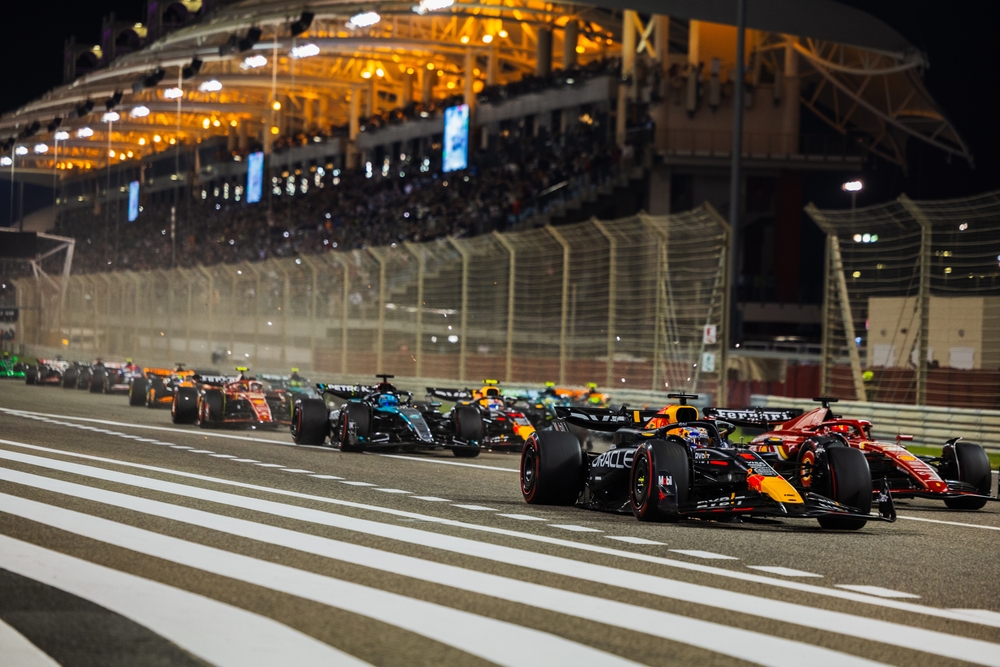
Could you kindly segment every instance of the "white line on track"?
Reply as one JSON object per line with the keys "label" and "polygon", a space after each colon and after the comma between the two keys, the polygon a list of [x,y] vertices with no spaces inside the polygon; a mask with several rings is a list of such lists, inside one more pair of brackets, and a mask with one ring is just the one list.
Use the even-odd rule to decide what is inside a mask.
{"label": "white line on track", "polygon": [[638,545],[664,545],[665,543],[644,538],[625,536],[606,536],[607,539]]}
{"label": "white line on track", "polygon": [[866,585],[851,585],[837,584],[835,587],[876,596],[888,598],[904,598],[917,599],[921,597],[918,595],[893,590],[878,586]]}
{"label": "white line on track", "polygon": [[497,516],[513,519],[521,521],[545,521],[546,519],[539,517],[529,515],[519,514],[497,514]]}
{"label": "white line on track", "polygon": [[284,466],[283,464],[271,463],[258,463],[254,465],[257,465],[258,467],[269,468],[283,468]]}
{"label": "white line on track", "polygon": [[738,558],[711,552],[699,550],[692,550],[670,549],[669,551],[692,557],[711,560],[738,560]]}
{"label": "white line on track", "polygon": [[466,504],[454,504],[451,506],[463,509],[473,511],[498,511],[493,508],[476,505]]}
{"label": "white line on track", "polygon": [[212,450],[192,449],[188,451],[191,453],[206,454],[212,454],[216,453]]}
{"label": "white line on track", "polygon": [[761,571],[780,576],[795,577],[822,577],[823,575],[816,574],[781,566],[747,566],[748,568]]}
{"label": "white line on track", "polygon": [[[52,480],[51,486],[68,492],[79,491],[100,502],[272,544],[408,577],[639,632],[773,667],[798,667],[803,664],[837,667],[842,665],[869,666],[878,664],[855,656],[799,642],[579,593],[568,591],[321,537],[154,501],[133,502],[136,498],[113,492],[104,492],[79,485]],[[68,531],[149,554],[168,553],[167,559],[205,569],[204,564],[192,561],[192,555],[218,550],[38,502],[0,494],[4,511]],[[239,556],[234,573],[225,575],[246,580],[247,567],[240,567],[240,560],[253,561]],[[553,661],[566,664],[564,657]],[[546,658],[535,658],[536,665]]]}
{"label": "white line on track", "polygon": [[375,488],[373,490],[391,494],[411,494],[412,492],[407,491],[399,489],[391,488]]}
{"label": "white line on track", "polygon": [[364,487],[372,487],[377,486],[376,484],[358,481],[341,481],[342,484],[353,486]]}
{"label": "white line on track", "polygon": [[514,472],[519,472],[519,468],[510,468],[467,463],[462,462],[445,460],[435,457],[419,457],[391,454],[379,454],[379,456],[400,459],[443,465],[466,467],[497,471]]}
{"label": "white line on track", "polygon": [[[4,499],[3,510],[62,530],[211,573],[310,600],[378,620],[417,633],[494,663],[511,667],[531,667],[599,665],[638,667],[636,663],[554,635],[393,593],[245,556],[13,496],[0,495]],[[296,665],[303,663],[296,651],[285,648],[276,655],[273,648],[268,660],[246,660],[243,664],[287,664],[291,658]],[[188,625],[196,625],[187,614],[173,612]],[[846,658],[844,654],[828,652]]]}
{"label": "white line on track", "polygon": [[5,667],[60,667],[59,664],[14,628],[0,620],[0,647],[2,647],[4,663]]}
{"label": "white line on track", "polygon": [[604,532],[600,530],[593,528],[576,525],[560,524],[549,524],[550,527],[552,527],[573,532]]}
{"label": "white line on track", "polygon": [[331,480],[340,480],[344,478],[333,475],[321,474],[311,474],[307,476],[318,479]]}
{"label": "white line on track", "polygon": [[430,502],[451,502],[447,499],[430,496],[411,496],[412,498]]}
{"label": "white line on track", "polygon": [[965,523],[950,521],[930,519],[910,516],[898,515],[898,519],[908,520],[931,523],[958,526],[970,528],[982,529],[1000,531],[1000,527]]}
{"label": "white line on track", "polygon": [[260,463],[260,461],[258,460],[246,458],[233,458],[235,459],[230,459],[234,462],[256,463]]}
{"label": "white line on track", "polygon": [[292,468],[282,468],[281,471],[283,472],[303,474],[315,474],[311,470]]}
{"label": "white line on track", "polygon": [[[935,617],[966,621],[1000,628],[1000,620],[970,617],[946,610],[898,600],[885,599],[844,590],[763,576],[738,570],[733,570],[548,536],[523,532],[368,504],[265,486],[160,467],[0,439],[0,443],[29,450],[93,461],[261,492],[444,525],[483,533],[508,536],[589,553],[596,553],[712,575],[720,579],[731,579],[829,597]],[[0,458],[144,488],[156,488],[171,493],[206,499],[243,508],[255,507],[264,512],[301,519],[305,511],[312,522],[366,532],[374,531],[379,535],[447,549],[461,554],[479,556],[509,564],[527,552],[517,549],[490,545],[462,537],[431,534],[419,530],[287,505],[280,503],[182,485],[153,478],[128,474],[0,449]],[[608,574],[585,575],[587,581],[610,580],[624,571],[604,567]],[[588,566],[577,561],[559,558],[563,570]],[[751,596],[748,609],[755,609],[764,596]],[[794,619],[796,611],[780,610],[781,617]],[[657,582],[668,581],[681,587],[691,584],[653,578]],[[607,538],[633,542],[644,538]],[[527,567],[537,567],[537,563],[529,560]],[[864,638],[870,638],[870,629],[865,629]],[[708,592],[721,592],[709,587]]]}
{"label": "white line on track", "polygon": [[135,621],[206,661],[224,667],[267,666],[284,663],[293,654],[297,665],[367,665],[357,659],[291,628],[259,615],[195,594],[0,535],[0,566],[21,575],[82,597]]}

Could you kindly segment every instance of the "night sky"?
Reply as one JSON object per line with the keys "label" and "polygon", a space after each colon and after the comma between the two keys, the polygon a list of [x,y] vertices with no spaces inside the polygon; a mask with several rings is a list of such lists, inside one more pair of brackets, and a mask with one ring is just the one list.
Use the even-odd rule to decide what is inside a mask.
{"label": "night sky", "polygon": [[[976,164],[974,170],[956,158],[949,164],[938,150],[911,142],[909,173],[882,163],[866,173],[867,188],[858,205],[884,201],[905,192],[915,199],[961,197],[1000,188],[1000,132],[997,128],[995,103],[989,103],[1000,81],[1000,45],[994,32],[1000,23],[1000,1],[943,2],[928,0],[844,0],[848,4],[870,12],[894,27],[928,55],[930,66],[925,75],[925,84],[971,148]],[[143,0],[95,0],[88,2],[33,0],[26,2],[7,2],[3,12],[3,38],[0,44],[0,110],[7,111],[28,102],[61,83],[63,41],[73,33],[81,43],[97,43],[102,15],[114,11],[119,19],[143,21]],[[9,195],[6,188],[0,188],[0,224],[6,223]],[[835,197],[816,204],[839,207],[847,203]]]}

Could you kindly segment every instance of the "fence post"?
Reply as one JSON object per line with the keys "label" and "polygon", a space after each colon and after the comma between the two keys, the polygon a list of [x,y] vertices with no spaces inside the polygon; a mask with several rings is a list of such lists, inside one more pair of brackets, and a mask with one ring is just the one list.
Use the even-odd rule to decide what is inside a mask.
{"label": "fence post", "polygon": [[516,251],[513,245],[502,235],[496,231],[492,231],[493,236],[508,252],[510,256],[508,294],[507,317],[506,348],[505,382],[512,382],[512,353],[513,347],[514,313],[516,281]]}
{"label": "fence post", "polygon": [[468,291],[469,254],[467,249],[461,246],[457,240],[452,237],[448,237],[449,242],[461,256],[462,263],[460,329],[460,337],[459,380],[464,381],[466,377],[467,325]]}
{"label": "fence post", "polygon": [[379,266],[378,326],[376,340],[376,373],[383,373],[384,338],[385,314],[386,289],[385,291],[386,275],[386,260],[383,254],[385,250],[369,247],[368,252],[375,259]]}
{"label": "fence post", "polygon": [[590,221],[595,227],[607,240],[609,244],[609,271],[608,294],[607,337],[607,356],[605,386],[611,388],[613,380],[615,346],[616,304],[615,296],[617,291],[617,238],[612,235],[603,223],[594,216]]}
{"label": "fence post", "polygon": [[[732,307],[731,301],[732,295],[730,245],[731,228],[727,220],[721,216],[707,200],[702,207],[723,231],[723,242],[720,254],[720,274],[717,278],[716,285],[721,287],[721,309],[717,334],[719,349],[717,364],[717,386],[716,397],[717,405],[728,406],[728,356],[730,341],[729,333],[731,329]],[[701,371],[701,359],[698,363],[698,370]]]}
{"label": "fence post", "polygon": [[188,355],[192,353],[191,334],[191,325],[193,310],[193,295],[195,276],[193,271],[186,269],[180,269],[181,273],[187,278],[187,307],[185,333],[185,342],[186,352]]}
{"label": "fence post", "polygon": [[932,227],[931,222],[917,204],[904,194],[901,194],[898,200],[914,218],[921,228],[918,300],[918,307],[920,311],[919,349],[916,367],[916,405],[927,405],[927,377],[929,361],[928,357],[929,319],[931,263]]}
{"label": "fence post", "polygon": [[655,391],[660,389],[662,379],[661,370],[661,339],[665,337],[663,333],[663,320],[667,306],[666,301],[666,285],[667,255],[668,233],[652,222],[644,215],[640,215],[643,225],[652,230],[658,237],[656,263],[656,290],[654,312],[654,329],[653,352],[652,384],[651,389]]}
{"label": "fence post", "polygon": [[174,306],[174,282],[169,272],[165,270],[159,272],[166,284],[167,292],[166,317],[167,344],[166,361],[172,363],[170,360],[174,357],[173,350],[174,316],[173,318]]}
{"label": "fence post", "polygon": [[318,297],[318,269],[314,262],[306,255],[299,257],[312,273],[312,288],[310,310],[310,355],[312,370],[316,370],[316,352],[315,335],[317,316],[316,318]]}
{"label": "fence post", "polygon": [[197,265],[197,269],[201,271],[208,279],[207,294],[207,328],[206,335],[207,349],[210,360],[213,353],[214,315],[214,274],[201,265]]}
{"label": "fence post", "polygon": [[337,252],[332,255],[335,260],[343,267],[343,287],[342,298],[341,321],[342,334],[341,343],[341,365],[340,370],[341,374],[347,374],[348,350],[348,341],[349,323],[348,319],[349,311],[349,287],[350,285],[349,274],[350,269],[348,261],[343,253]]}
{"label": "fence post", "polygon": [[552,225],[546,225],[546,229],[561,246],[563,251],[563,259],[561,305],[559,356],[559,373],[558,380],[560,384],[566,384],[567,338],[568,310],[569,306],[570,258],[570,246],[564,237]]}
{"label": "fence post", "polygon": [[[415,363],[415,375],[423,378],[422,371],[423,314],[424,306],[424,286],[425,264],[425,254],[423,248],[407,241],[403,245],[418,261],[418,282],[416,320],[416,340]],[[464,331],[462,335],[464,339]]]}
{"label": "fence post", "polygon": [[831,396],[831,373],[833,362],[833,342],[832,331],[833,319],[831,315],[832,302],[831,291],[833,285],[832,276],[832,244],[831,236],[826,234],[824,266],[822,312],[820,386],[820,396]]}

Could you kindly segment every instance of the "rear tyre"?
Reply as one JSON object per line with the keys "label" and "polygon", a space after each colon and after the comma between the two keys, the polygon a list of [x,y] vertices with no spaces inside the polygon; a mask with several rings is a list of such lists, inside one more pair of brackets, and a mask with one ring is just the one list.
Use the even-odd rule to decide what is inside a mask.
{"label": "rear tyre", "polygon": [[28,367],[25,372],[25,381],[27,385],[33,385],[37,384],[38,372],[37,367]]}
{"label": "rear tyre", "polygon": [[106,385],[107,375],[104,370],[93,370],[90,376],[89,389],[90,393],[103,393],[107,390],[105,388]]}
{"label": "rear tyre", "polygon": [[676,503],[678,507],[687,502],[689,485],[689,468],[688,457],[685,446],[672,441],[650,440],[643,444],[634,454],[630,475],[629,499],[633,514],[640,521],[658,521],[677,522],[681,515],[664,510],[660,506],[660,478],[665,476],[671,478],[674,486]]}
{"label": "rear tyre", "polygon": [[218,390],[206,390],[203,395],[200,403],[199,422],[199,426],[203,428],[211,428],[221,424],[223,420],[224,402],[224,397],[222,391]]}
{"label": "rear tyre", "polygon": [[372,420],[372,415],[369,407],[360,403],[348,402],[343,406],[338,424],[338,439],[339,449],[344,452],[362,452],[365,448],[364,444],[358,441],[359,437],[368,438],[371,432]]}
{"label": "rear tyre", "polygon": [[132,383],[129,390],[129,405],[135,407],[143,405],[145,398],[147,382],[146,378],[135,378]]}
{"label": "rear tyre", "polygon": [[291,424],[291,432],[294,443],[301,445],[322,445],[325,441],[329,431],[328,410],[325,402],[320,399],[303,399],[295,403]]}
{"label": "rear tyre", "polygon": [[826,455],[826,450],[837,447],[845,447],[844,443],[837,437],[822,437],[811,438],[803,442],[799,450],[797,460],[796,477],[793,483],[805,490],[813,491],[824,486],[822,463]]}
{"label": "rear tyre", "polygon": [[159,407],[159,399],[166,395],[167,391],[162,379],[157,378],[150,381],[145,396],[145,404],[147,408],[155,408]]}
{"label": "rear tyre", "polygon": [[[991,470],[988,456],[981,445],[973,443],[956,442],[953,449],[954,462],[957,467],[959,480],[975,486],[983,496],[989,496],[991,489]],[[951,509],[966,510],[976,510],[985,506],[987,498],[959,497],[944,500],[946,506]]]}
{"label": "rear tyre", "polygon": [[456,438],[469,442],[478,442],[483,439],[484,431],[484,425],[481,413],[477,408],[470,406],[455,406]]}
{"label": "rear tyre", "polygon": [[455,456],[459,458],[473,458],[478,457],[481,451],[480,447],[475,445],[471,446],[466,446],[454,447],[452,450]]}
{"label": "rear tyre", "polygon": [[63,375],[61,383],[63,388],[67,389],[71,389],[76,387],[79,372],[75,369],[68,369]]}
{"label": "rear tyre", "polygon": [[584,470],[583,453],[578,439],[570,433],[557,431],[537,431],[530,436],[523,446],[520,464],[520,476],[522,495],[528,504],[557,505],[574,505],[584,487]]}
{"label": "rear tyre", "polygon": [[91,371],[90,369],[85,367],[78,372],[76,387],[79,390],[88,390],[90,385]]}
{"label": "rear tyre", "polygon": [[171,416],[173,424],[190,424],[195,422],[198,417],[197,390],[192,387],[178,387],[174,394],[171,406]]}
{"label": "rear tyre", "polygon": [[[870,513],[872,501],[872,483],[870,470],[863,452],[849,447],[833,447],[826,451],[826,469],[824,495],[840,503],[856,509],[865,514]],[[858,530],[868,523],[866,518],[851,516],[827,516],[817,519],[823,528],[842,530]]]}

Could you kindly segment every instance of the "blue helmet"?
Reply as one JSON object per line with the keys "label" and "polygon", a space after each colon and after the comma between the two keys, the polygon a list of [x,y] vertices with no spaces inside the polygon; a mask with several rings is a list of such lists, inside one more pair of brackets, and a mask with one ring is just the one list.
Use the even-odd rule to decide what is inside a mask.
{"label": "blue helmet", "polygon": [[378,406],[381,408],[396,407],[399,403],[398,397],[392,394],[380,394],[378,398]]}

